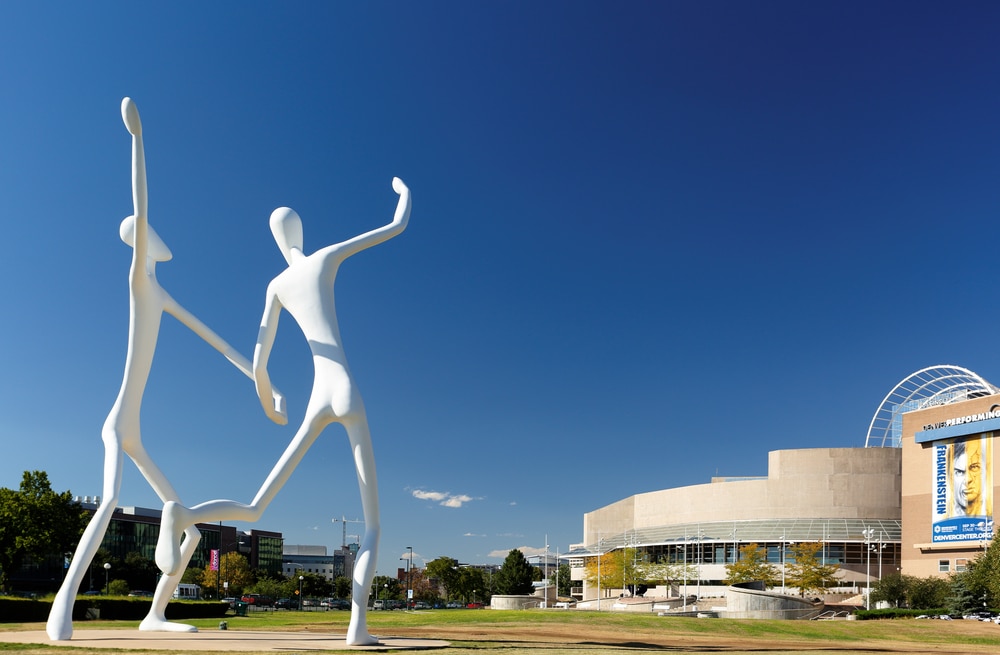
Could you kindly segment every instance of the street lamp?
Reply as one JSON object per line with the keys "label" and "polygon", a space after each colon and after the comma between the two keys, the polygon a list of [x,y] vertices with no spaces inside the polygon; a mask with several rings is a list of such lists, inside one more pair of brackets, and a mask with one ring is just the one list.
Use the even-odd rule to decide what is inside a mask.
{"label": "street lamp", "polygon": [[700,601],[700,597],[701,567],[703,556],[703,551],[702,540],[705,535],[699,530],[697,535],[698,549],[698,553],[697,574],[698,578],[696,587],[698,600]]}
{"label": "street lamp", "polygon": [[866,558],[867,562],[866,567],[866,576],[867,580],[866,585],[866,610],[870,610],[870,594],[871,588],[870,569],[871,540],[874,535],[874,528],[865,528],[862,533],[865,540],[866,550]]}
{"label": "street lamp", "polygon": [[299,611],[302,611],[303,604],[302,597],[302,591],[304,576],[300,575],[298,578],[299,582],[299,592],[298,596],[299,602]]}
{"label": "street lamp", "polygon": [[785,594],[786,591],[785,586],[785,561],[784,544],[786,535],[783,531],[781,538],[780,547],[781,569],[781,582],[782,594]]}
{"label": "street lamp", "polygon": [[105,570],[106,574],[106,582],[105,595],[109,595],[109,572],[111,568],[111,564],[106,562],[103,566]]}
{"label": "street lamp", "polygon": [[406,598],[406,610],[410,610],[410,605],[412,594],[410,571],[412,563],[412,546],[407,546],[408,551],[408,557],[399,559],[405,560],[407,565],[406,568],[407,587]]}

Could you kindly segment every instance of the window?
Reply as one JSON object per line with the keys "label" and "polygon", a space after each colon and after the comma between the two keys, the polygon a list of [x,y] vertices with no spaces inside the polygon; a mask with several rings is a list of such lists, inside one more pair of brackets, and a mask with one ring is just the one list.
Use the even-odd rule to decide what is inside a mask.
{"label": "window", "polygon": [[955,568],[956,572],[964,572],[967,568],[967,558],[957,558],[955,564]]}
{"label": "window", "polygon": [[938,567],[939,565],[939,572],[946,572],[946,573],[950,571],[950,560],[944,559],[939,560]]}

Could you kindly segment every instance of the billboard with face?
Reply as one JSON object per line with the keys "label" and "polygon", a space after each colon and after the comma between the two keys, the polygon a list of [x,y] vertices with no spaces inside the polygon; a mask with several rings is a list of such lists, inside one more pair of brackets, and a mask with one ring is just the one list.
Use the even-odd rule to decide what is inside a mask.
{"label": "billboard with face", "polygon": [[936,442],[933,445],[932,538],[933,543],[984,541],[993,537],[993,517],[992,432]]}

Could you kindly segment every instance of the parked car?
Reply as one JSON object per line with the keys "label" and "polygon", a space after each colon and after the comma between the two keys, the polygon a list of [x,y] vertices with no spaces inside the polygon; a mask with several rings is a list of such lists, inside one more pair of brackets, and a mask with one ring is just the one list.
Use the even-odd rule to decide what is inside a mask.
{"label": "parked car", "polygon": [[423,601],[418,601],[413,604],[413,609],[418,610],[428,610],[432,607],[427,603]]}
{"label": "parked car", "polygon": [[230,609],[235,609],[236,604],[237,600],[235,597],[225,597],[227,598],[222,598],[220,602],[227,603]]}
{"label": "parked car", "polygon": [[470,609],[480,609],[484,608],[484,607],[483,603],[477,602],[469,602],[466,607]]}
{"label": "parked car", "polygon": [[276,601],[274,605],[276,609],[298,609],[298,603],[297,599],[281,598]]}
{"label": "parked car", "polygon": [[462,603],[456,601],[452,601],[447,603],[445,607],[451,609],[460,608],[464,607]]}
{"label": "parked car", "polygon": [[260,607],[268,607],[273,606],[275,602],[273,598],[260,594],[246,594],[240,599],[244,602],[250,605],[254,605]]}
{"label": "parked car", "polygon": [[140,590],[136,590],[128,593],[128,597],[152,597],[154,596],[153,592],[149,591]]}

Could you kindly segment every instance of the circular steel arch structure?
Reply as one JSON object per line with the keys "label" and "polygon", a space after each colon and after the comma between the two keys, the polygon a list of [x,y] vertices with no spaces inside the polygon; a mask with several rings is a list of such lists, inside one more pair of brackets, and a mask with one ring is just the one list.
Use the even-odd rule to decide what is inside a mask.
{"label": "circular steel arch structure", "polygon": [[1000,393],[1000,389],[970,370],[955,365],[937,365],[914,372],[896,385],[883,400],[871,421],[865,443],[865,447],[901,447],[902,413],[938,405],[942,405],[982,396]]}

